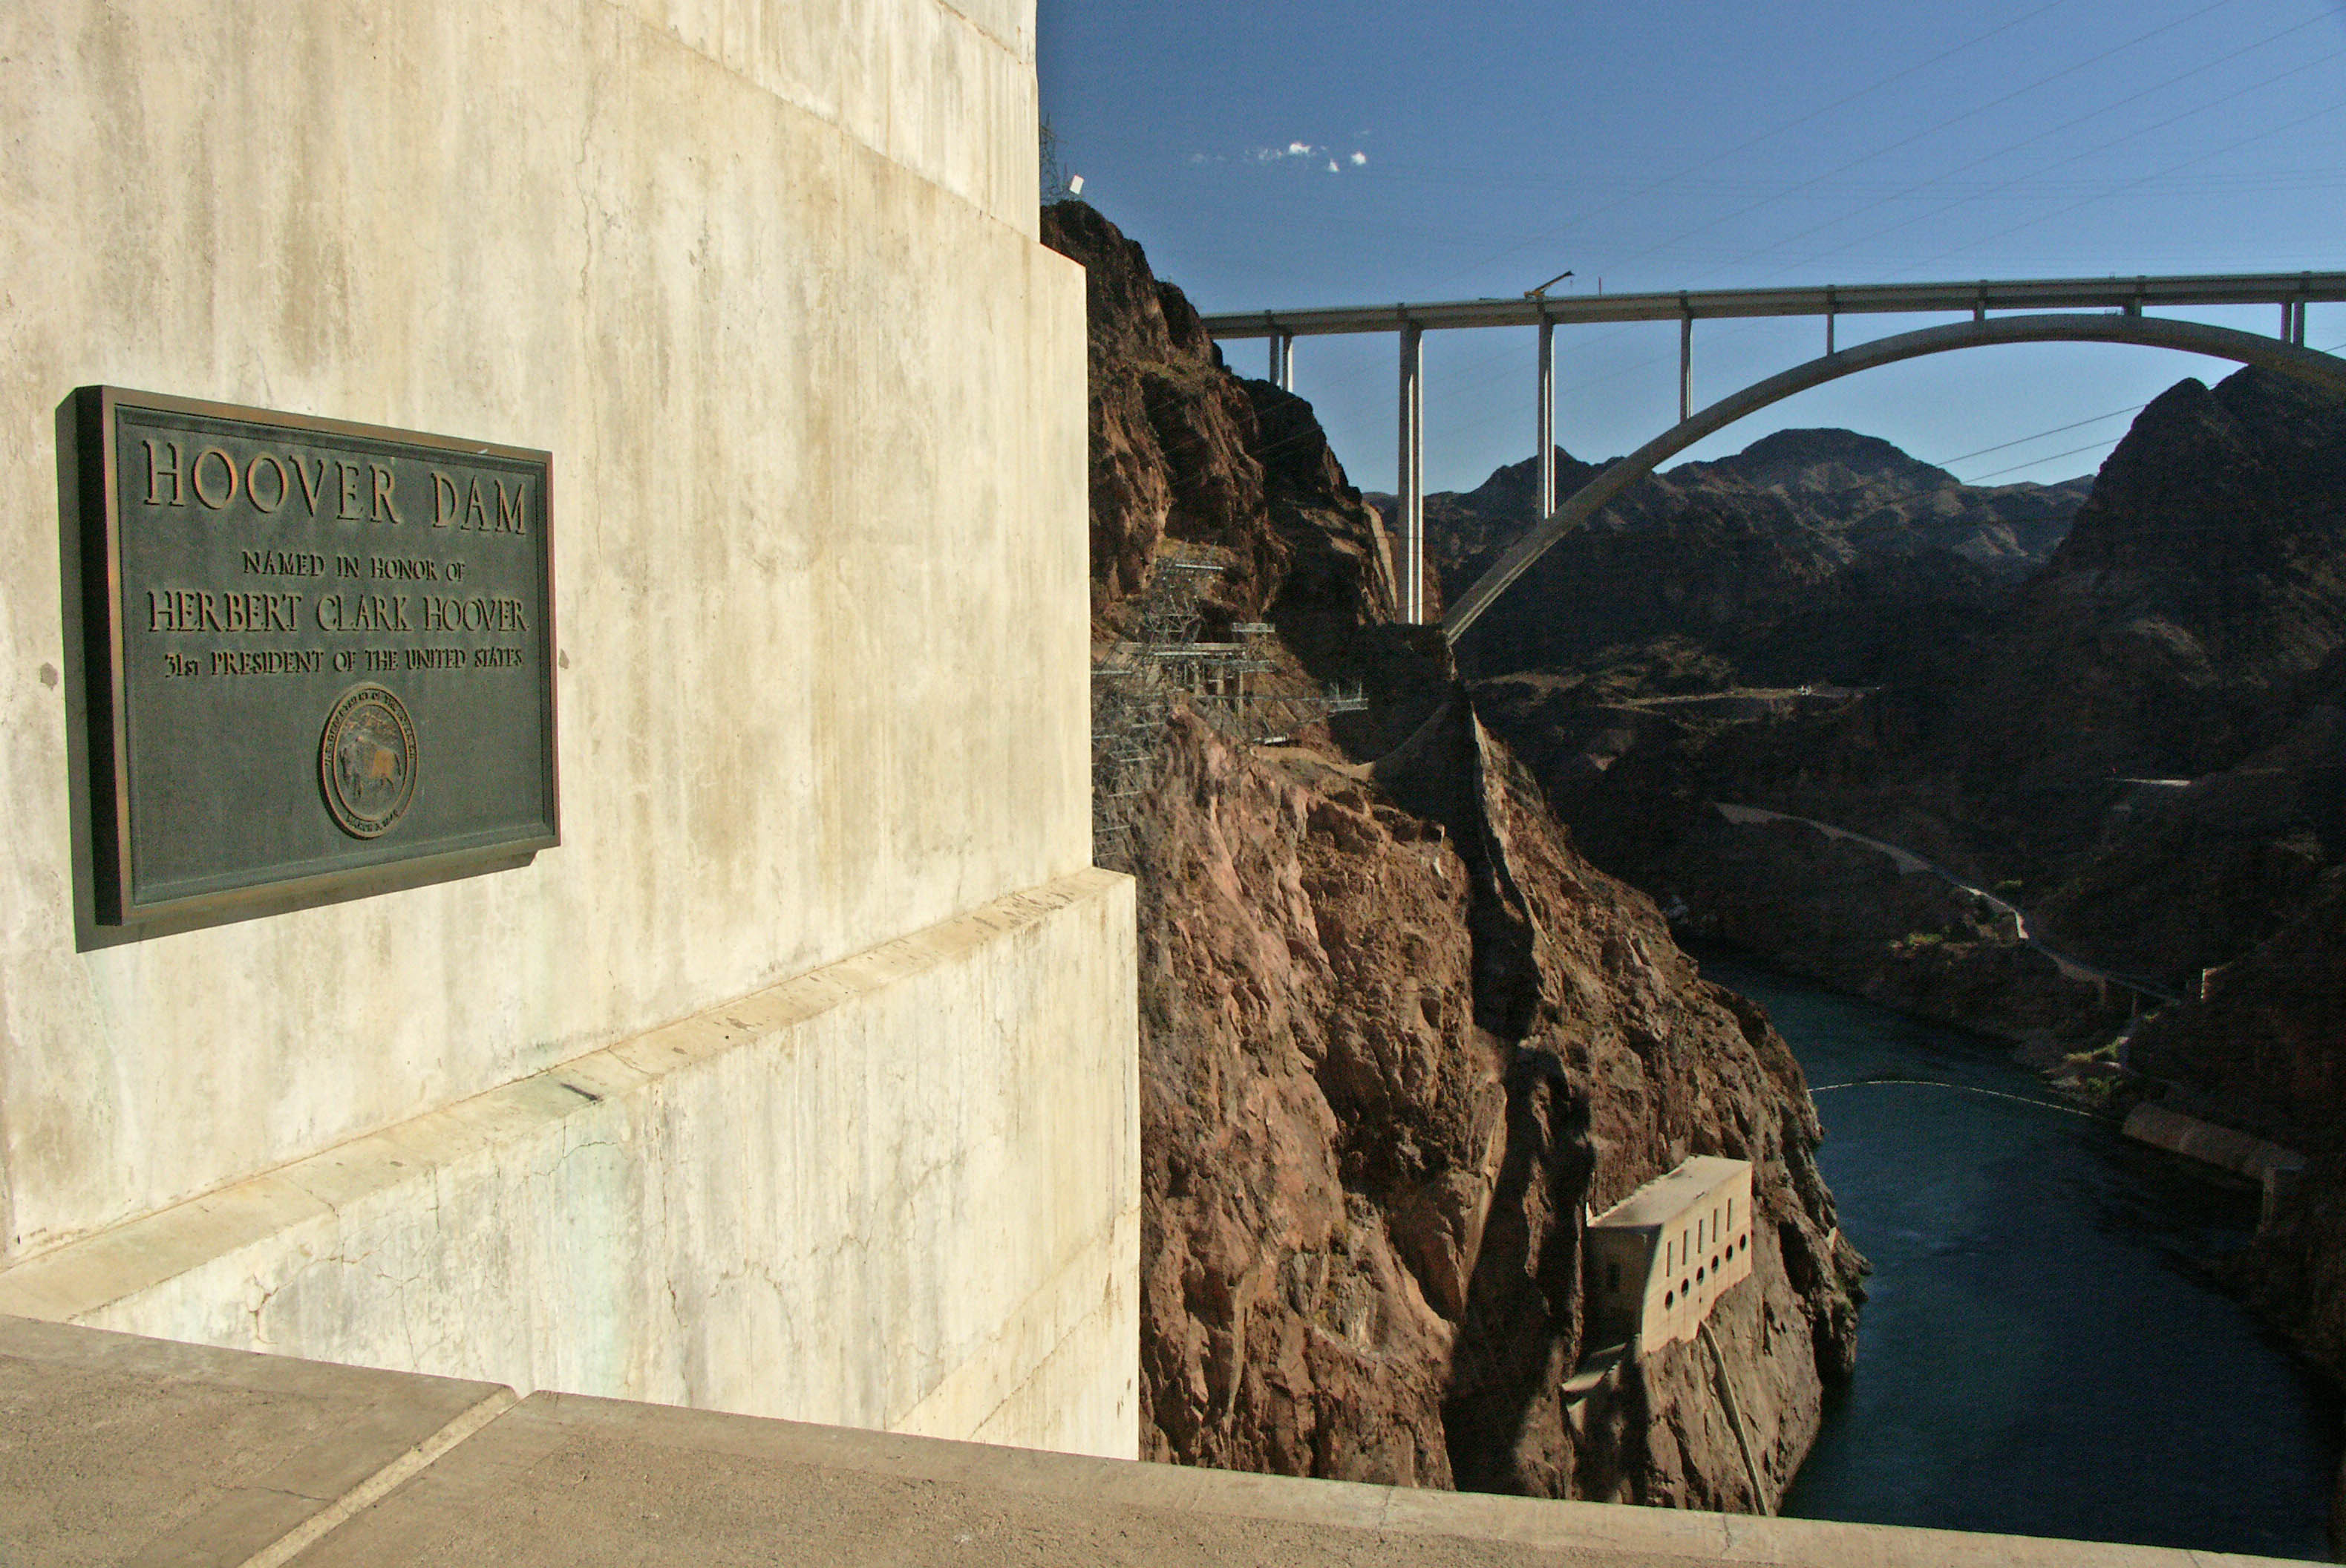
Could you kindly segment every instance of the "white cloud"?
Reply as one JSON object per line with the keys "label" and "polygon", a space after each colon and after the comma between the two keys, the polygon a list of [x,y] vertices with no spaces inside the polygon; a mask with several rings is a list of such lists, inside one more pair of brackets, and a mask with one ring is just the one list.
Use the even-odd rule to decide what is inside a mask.
{"label": "white cloud", "polygon": [[[1347,164],[1354,168],[1363,167],[1368,161],[1364,152],[1354,151],[1347,155],[1338,154],[1331,148],[1297,139],[1283,146],[1266,146],[1252,148],[1239,155],[1239,159],[1263,165],[1296,158],[1321,161],[1328,173],[1341,173]],[[1227,161],[1221,155],[1193,154],[1189,159],[1193,163]]]}

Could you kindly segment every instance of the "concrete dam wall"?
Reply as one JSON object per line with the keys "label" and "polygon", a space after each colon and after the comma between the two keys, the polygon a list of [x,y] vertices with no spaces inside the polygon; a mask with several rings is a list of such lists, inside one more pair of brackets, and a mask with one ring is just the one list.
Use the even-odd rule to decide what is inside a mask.
{"label": "concrete dam wall", "polygon": [[[1138,1187],[1131,885],[1089,863],[1083,276],[1037,243],[1032,0],[333,5],[65,0],[0,15],[0,132],[12,151],[0,270],[0,540],[9,559],[0,619],[0,1311],[442,1376],[1115,1455],[1134,1451]],[[520,865],[175,929],[107,930],[91,918],[87,804],[72,783],[84,715],[59,410],[98,384],[524,449],[547,456],[549,712],[557,706],[560,841]],[[424,499],[321,522],[334,556],[444,566]],[[200,677],[323,716],[343,680],[292,660],[227,651]],[[280,545],[264,465],[248,499],[191,447],[201,516]],[[378,680],[414,711],[419,800],[433,763],[498,737],[433,730],[413,660]],[[394,742],[366,765],[403,779]]]}

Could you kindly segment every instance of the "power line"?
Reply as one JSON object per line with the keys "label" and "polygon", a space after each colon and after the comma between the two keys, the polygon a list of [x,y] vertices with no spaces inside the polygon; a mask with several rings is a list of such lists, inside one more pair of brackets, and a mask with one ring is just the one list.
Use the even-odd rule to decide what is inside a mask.
{"label": "power line", "polygon": [[1814,1086],[1809,1092],[1813,1095],[1852,1087],[1880,1085],[1930,1086],[2011,1100],[2071,1115],[2096,1119],[2093,1112],[2037,1098],[1972,1085],[1950,1083],[1943,1080],[1903,1077],[1874,1076],[1843,1083]]}
{"label": "power line", "polygon": [[1784,191],[1710,219],[1675,237],[1635,253],[1627,260],[1637,260],[1765,207],[1789,194],[1806,189],[2014,99],[2229,5],[2237,0],[2209,0],[2208,4],[2102,52],[2037,78],[1987,103],[1968,109],[1806,179]]}
{"label": "power line", "polygon": [[[2055,168],[2109,150],[2137,137],[2164,128],[2249,95],[2264,90],[2278,82],[2334,61],[2346,54],[2344,49],[2303,63],[2252,86],[2185,111],[2128,135],[2075,154],[2046,168]],[[2144,185],[2174,170],[2270,137],[2303,123],[2303,118],[2247,137],[2212,153],[2199,155],[2163,170],[2138,177],[2114,188],[2104,188],[2055,213],[2031,219],[2001,233],[2011,234],[2050,217],[2075,210]],[[1930,213],[1917,215],[1863,235],[1811,259],[1816,260],[1842,253],[1868,241],[1928,218],[1940,216],[1981,198],[1974,195],[1948,204]],[[1943,254],[1949,257],[1971,247],[1969,242]],[[1909,270],[1932,264],[1927,261],[1909,266]],[[2325,109],[2305,118],[2310,118],[2330,111]]]}
{"label": "power line", "polygon": [[[2122,410],[2069,425],[2054,428],[2003,443],[1999,446],[1985,448],[1938,465],[1943,467],[1954,463],[1964,461],[1968,458],[2039,439],[2126,413],[2138,412],[2148,404],[2137,404],[2129,409]],[[1975,485],[2001,475],[2073,455],[2100,448],[2114,447],[2117,440],[2124,440],[2123,435],[2116,440],[2096,442],[2065,452],[2051,454],[1984,474],[1964,483]],[[2335,352],[2341,348],[2346,348],[2346,342],[2319,351],[2327,353]]]}
{"label": "power line", "polygon": [[[2287,29],[2178,75],[2163,82],[2041,131],[1856,210],[1860,213],[1943,184],[1949,176],[1960,174],[2151,96],[2328,19],[2319,14]],[[2302,63],[2255,85],[2198,106],[2155,125],[2137,128],[2112,141],[2071,154],[2035,171],[2035,176],[2074,163],[2222,105],[2338,58],[2344,49]],[[1810,263],[1881,236],[2009,189],[2033,176],[2025,176],[1989,185],[1926,213],[1915,215],[1809,259]],[[1848,220],[1858,213],[1849,213],[1777,240],[1743,260],[1751,260]]]}
{"label": "power line", "polygon": [[[1548,191],[1555,184],[1553,176],[1512,176],[1426,165],[1390,165],[1346,177],[1361,183],[1425,185],[1449,190],[1472,184],[1506,190]],[[2229,189],[2240,185],[2270,191],[2329,188],[2339,183],[2346,166],[2309,164],[2246,174],[2198,177],[2176,183],[2194,190]],[[1793,193],[1802,182],[1793,178],[1776,183],[1736,176],[1683,183],[1677,188],[1682,191],[1748,194],[1761,188],[1772,200]],[[1454,225],[1434,229],[1396,229],[1388,220],[1323,214],[1286,219],[1286,226],[1306,228],[1318,226],[1378,232],[1440,232],[1458,241]],[[1854,179],[1839,182],[1835,190],[1865,195],[1902,195],[1912,189],[1896,177],[1874,180]],[[1613,176],[1596,171],[1575,174],[1582,185],[1627,184],[1639,195],[1650,190],[1651,183],[1632,174]],[[2129,97],[2000,150],[2009,151],[2134,100]],[[2161,84],[2164,87],[2236,56],[2228,56]],[[1980,193],[1993,193],[2011,182],[1981,182]],[[1966,164],[1930,182],[1946,185]],[[2251,50],[2287,36],[2285,32],[2247,47]]]}
{"label": "power line", "polygon": [[[2325,63],[2329,60],[2337,57],[2335,52],[2332,56],[2323,56],[2315,60],[2304,63],[2265,81],[2198,106],[2155,126],[2143,128],[2116,139],[2098,148],[2057,161],[2047,168],[2058,168],[2064,163],[2076,161],[2077,158],[2089,156],[2094,152],[2106,151],[2112,148],[2122,144],[2151,130],[2155,130],[2229,102],[2251,92],[2259,91],[2277,81]],[[2178,164],[2169,166],[2167,169],[2158,171],[2141,177],[2123,187],[2119,188],[2121,190],[2170,175],[2178,169],[2188,167],[2194,163],[2205,161],[2208,158],[2218,156],[2225,152],[2235,150],[2239,148],[2280,134],[2323,113],[2331,112],[2326,109],[2316,111],[2312,114],[2281,126],[2241,138],[2214,152],[2199,155]],[[1908,225],[1916,219],[1909,219],[1859,237],[1832,250],[1821,253],[1816,257],[1810,258],[1810,264],[1823,256],[1837,254],[1881,235]],[[1468,365],[1452,372],[1447,376],[1441,378],[1437,384],[1454,385],[1463,378],[1473,373],[1474,367]],[[2064,210],[2075,210],[2081,207],[2090,205],[2096,201],[2106,199],[2118,192],[2104,190],[2081,201]],[[1755,325],[1746,325],[1729,329],[1723,333],[1714,333],[1714,341],[1718,336],[1733,336],[1757,330]],[[1657,355],[1623,369],[1634,370],[1663,362],[1667,356]],[[1617,328],[1607,332],[1596,335],[1594,341],[1598,342],[1625,335],[1627,329]],[[1738,262],[1749,260],[1766,253],[1767,249],[1778,248],[1772,245],[1749,253],[1737,260]],[[1477,429],[1494,422],[1501,415],[1494,414],[1474,424],[1463,427],[1469,430]],[[1567,387],[1559,388],[1559,394],[1570,391],[1576,391],[1591,383],[1586,381],[1571,383]],[[1737,262],[1729,262],[1710,270],[1707,272],[1697,276],[1707,276],[1737,264]],[[2026,228],[2036,222],[2044,221],[2043,217],[2017,226],[2013,229],[2006,229],[2004,233],[2016,232],[2018,228]],[[1489,385],[1497,378],[1486,376],[1473,384],[1481,385]],[[1858,211],[1869,210],[1875,207],[1887,204],[1877,200]],[[1855,215],[1853,213],[1835,221],[1845,221],[1847,217]],[[2015,181],[2007,181],[2004,183],[2007,188]],[[1958,248],[1958,252],[1949,252],[1950,255],[1959,253],[1960,249],[1969,247]],[[2218,4],[2228,3],[2228,0],[2218,0]],[[2078,118],[2091,118],[2090,115]],[[2073,121],[2068,123],[2073,125],[2080,121]],[[1966,199],[1977,199],[1976,196]],[[2270,38],[2264,41],[2269,42],[2274,41]],[[1911,266],[1908,270],[1916,270]],[[2287,35],[2275,35],[2276,37]],[[2132,101],[2132,98],[2120,102]],[[1489,363],[1487,359],[1482,362]],[[2027,144],[2024,142],[2014,146]],[[2066,126],[2055,129],[2068,127]],[[2186,76],[2195,73],[2185,73]],[[1650,251],[1640,254],[1650,254]],[[2048,216],[2059,216],[2055,214]],[[1930,264],[1926,262],[1921,265]]]}
{"label": "power line", "polygon": [[2086,452],[2110,448],[2116,443],[2113,441],[2098,441],[2064,452],[2046,455],[1990,473],[1964,482],[1965,485],[1977,486],[1991,479]]}
{"label": "power line", "polygon": [[[2124,49],[2144,41],[2158,33],[2169,30],[2230,2],[2230,0],[2213,0],[2213,3],[2197,11],[2140,36],[2126,44],[2118,46],[2100,55],[2066,67],[2009,94],[2004,97],[1977,109],[1971,110],[1943,122],[1931,130],[1941,129],[1972,115],[1984,111],[2034,88],[2057,77],[2067,75],[2108,56]],[[2150,131],[2160,128],[2193,115],[2231,101],[2250,92],[2259,91],[2272,83],[2324,63],[2336,56],[2334,55],[2303,64],[2266,81],[2199,105],[2156,126],[2142,128],[2127,134],[2090,151],[2086,154],[2073,155],[2068,158],[2057,160],[2053,164],[2045,166],[2046,168],[2059,168],[2066,164],[2076,161],[2079,157],[2089,156],[2093,152],[2107,151],[2110,148],[2121,145]],[[1898,147],[1933,133],[1927,130],[1886,148],[1879,148],[1864,157],[1841,166],[1839,169],[1829,171],[1774,195],[1769,200],[1780,199],[1785,196],[1804,188],[1812,187],[1831,177],[1834,173],[1841,172],[1858,166]],[[1869,232],[1831,250],[1811,257],[1802,265],[1810,265],[1826,256],[1839,254],[1868,240],[1906,226],[1918,219],[1911,218]],[[2053,132],[2041,133],[2037,136],[2027,138],[2003,150],[2008,152],[2035,140],[2041,139],[2044,135],[2055,134],[2060,130],[2069,128],[2101,113],[2136,100],[2145,95],[2141,93],[2137,93],[2125,99],[2118,100],[2116,104],[2108,105],[2087,115],[2079,117],[2055,128]],[[1779,240],[1737,258],[1733,260],[1722,263],[1696,275],[1699,277],[1710,276],[1743,262],[1749,261],[1766,254],[1770,250],[1780,249],[1788,241]],[[1769,204],[1768,200],[1751,204],[1735,212],[1716,219],[1692,229],[1678,237],[1681,239],[1692,237],[1732,218],[1747,214]],[[2163,178],[2172,175],[2176,170],[2188,167],[2191,163],[2205,161],[2205,157],[2214,155],[2203,155],[2203,157],[2186,160],[2182,163],[2171,166],[2168,168],[2139,178],[2120,189],[2130,188],[2155,179]],[[1889,200],[1894,199],[1883,199],[1870,203],[1849,213],[1844,214],[1834,222],[1844,222],[1860,214],[1888,204]],[[2300,120],[2280,127],[2249,137],[2234,143],[2223,150],[2228,151],[2270,135],[2277,134],[2282,129],[2292,128],[2295,124],[2304,123]],[[2003,181],[1966,199],[1977,199],[1982,196],[1994,194],[2000,189],[2007,189],[2027,177],[2015,177],[2015,178]],[[2286,36],[2310,23],[2304,23],[2285,30],[2281,33],[2271,36],[2254,46],[2249,46],[2249,49],[2259,47]],[[2089,205],[2094,201],[2107,199],[2113,192],[2103,190],[2064,210],[2075,210],[2078,206]],[[1666,357],[1658,355],[1638,362],[1625,369],[1638,369],[1649,365],[1662,362]],[[2185,79],[2208,67],[2203,66],[2173,78],[2168,82],[2161,85],[2161,88],[2149,90],[2161,90],[2166,87],[2172,86],[2174,82]],[[1454,384],[1464,374],[1470,373],[1470,370],[1463,369],[1443,379],[1445,384]],[[1678,241],[1666,241],[1661,245],[1648,248],[1645,250],[1635,254],[1638,257],[1651,255],[1656,251]],[[1600,342],[1607,339],[1624,335],[1624,330],[1616,328],[1613,331],[1599,335],[1596,341]],[[1753,330],[1750,326],[1734,329],[1729,329],[1727,333],[1715,335],[1730,335]],[[1576,390],[1588,383],[1577,382],[1567,388],[1559,388],[1559,393],[1570,390]],[[1469,429],[1481,428],[1482,424],[1492,423],[1498,415],[1494,415],[1475,425],[1465,427]],[[1965,165],[1954,172],[1958,172],[1976,166],[1980,160],[1976,160],[1972,164]],[[1813,233],[1831,225],[1821,225],[1804,232]],[[2236,50],[2232,56],[2224,56],[2222,60],[2228,60],[2248,50]],[[1485,378],[1480,384],[1488,385],[1492,378]],[[1942,211],[1952,209],[1952,206],[1964,204],[1958,201]],[[1926,188],[1929,182],[1924,182],[1924,186],[1911,188],[1916,189]],[[2002,152],[1987,156],[1992,157],[2002,156]],[[2025,228],[2030,225],[2024,224],[2018,227]],[[2210,64],[2224,63],[2220,60]],[[2042,221],[2041,218],[2031,221]],[[2006,230],[2007,234],[2017,230]],[[2313,20],[2321,20],[2317,17]],[[2038,173],[2045,172],[2040,169]]]}
{"label": "power line", "polygon": [[2346,107],[2346,99],[2322,107],[2293,119],[2185,159],[2102,193],[1964,244],[1909,267],[1908,271],[1930,266],[1989,242],[2111,199],[2136,188],[2146,180],[2224,155],[2258,141],[2267,139]]}
{"label": "power line", "polygon": [[[2054,0],[1914,66],[1900,70],[1836,101],[1766,130],[1724,151],[1692,162],[1655,183],[1666,184],[1751,148],[1783,133],[1807,124],[2060,7],[2070,0]],[[1576,217],[1565,225],[1520,242],[1436,280],[1437,284],[1556,237],[1632,199],[1639,190]]]}
{"label": "power line", "polygon": [[[2127,407],[2064,425],[2058,426],[1944,460],[1935,465],[1944,469],[1978,456],[1999,451],[2137,412],[2146,407],[2147,403],[2138,403]],[[2040,461],[2053,461],[2049,458]]]}
{"label": "power line", "polygon": [[[2242,137],[2216,149],[2199,154],[2138,178],[2114,189],[2107,189],[2054,213],[2043,215],[2010,228],[1987,239],[2001,238],[2022,229],[2106,199],[2154,179],[2170,176],[2178,170],[2236,150],[2242,147],[2280,135],[2322,115],[2334,112],[2341,107],[2346,107],[2346,104],[2338,104],[2318,109],[2298,118]],[[2274,81],[2321,64],[2335,57],[2334,54],[2296,67],[2267,81],[2201,105],[2154,126],[2129,134],[2094,150],[2105,151],[2126,141],[2208,109],[2230,101],[2248,93],[2261,90]],[[1910,265],[1904,270],[1911,273],[1959,254],[1983,241],[1973,241],[1918,263]],[[1868,239],[1891,231],[1896,228],[1905,226],[1903,222],[1872,232],[1837,249],[1810,259],[1810,264],[1826,255],[1837,254]],[[1756,330],[1755,325],[1746,325],[1713,334],[1714,339]],[[1635,369],[1665,362],[1667,356],[1655,356],[1627,369]],[[1740,260],[1747,260],[1765,252],[1753,252]],[[1584,382],[1575,384],[1573,391],[1590,383]],[[1620,330],[1617,329],[1615,332],[1606,335],[1610,336],[1618,335]],[[2061,162],[2074,161],[2071,158]],[[2047,167],[2060,167],[2058,163]],[[1716,271],[1723,269],[1712,269]]]}

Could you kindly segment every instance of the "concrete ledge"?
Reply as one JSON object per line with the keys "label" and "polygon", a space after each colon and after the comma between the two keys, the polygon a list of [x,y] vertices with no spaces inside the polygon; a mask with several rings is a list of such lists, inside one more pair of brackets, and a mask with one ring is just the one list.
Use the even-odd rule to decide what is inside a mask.
{"label": "concrete ledge", "polygon": [[[32,1564],[165,1561],[332,1568],[385,1564],[731,1565],[1001,1563],[1174,1568],[1249,1563],[1290,1568],[1758,1563],[1793,1568],[2219,1568],[2275,1561],[2162,1549],[1426,1492],[1174,1468],[545,1393],[507,1409],[383,1485],[382,1464],[450,1412],[479,1411],[496,1390],[0,1320],[0,1383],[6,1411],[34,1410],[33,1421],[0,1420],[0,1538]],[[230,1550],[220,1502],[255,1493],[301,1463],[328,1483],[306,1482],[301,1502],[232,1535],[238,1550],[298,1514],[291,1532],[246,1556]],[[135,1434],[136,1453],[75,1462],[53,1446],[78,1417]],[[322,1504],[314,1494],[364,1472],[375,1494]],[[220,1419],[240,1400],[274,1400],[241,1426]],[[205,1521],[220,1550],[194,1553],[190,1521]]]}
{"label": "concrete ledge", "polygon": [[209,1196],[147,1216],[0,1271],[0,1312],[348,1363],[773,1415],[1129,1455],[1137,1443],[1138,1188],[1137,1046],[1129,880],[1087,870]]}
{"label": "concrete ledge", "polygon": [[[2130,1546],[1734,1516],[1337,1483],[1115,1461],[538,1394],[295,1561],[304,1568],[349,1568],[375,1563],[697,1563],[719,1568],[783,1562],[920,1565],[978,1563],[1195,1568],[1237,1563],[1414,1568],[1458,1564],[1768,1563],[1792,1568],[2210,1568],[2272,1561]],[[541,1521],[564,1520],[559,1540],[543,1540]]]}
{"label": "concrete ledge", "polygon": [[217,1349],[0,1317],[0,1564],[245,1563],[282,1542],[320,1536],[515,1404],[511,1390],[489,1384],[413,1376]]}

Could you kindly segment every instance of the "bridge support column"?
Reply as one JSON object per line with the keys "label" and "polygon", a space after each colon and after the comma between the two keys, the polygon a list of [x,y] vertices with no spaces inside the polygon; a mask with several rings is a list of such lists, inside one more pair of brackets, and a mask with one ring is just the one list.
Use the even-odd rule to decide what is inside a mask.
{"label": "bridge support column", "polygon": [[1693,317],[1691,311],[1686,308],[1681,295],[1682,305],[1679,364],[1679,422],[1683,423],[1689,417],[1691,410],[1691,338]]}
{"label": "bridge support column", "polygon": [[1425,619],[1423,588],[1423,328],[1413,322],[1404,322],[1400,331],[1398,443],[1396,487],[1402,543],[1401,582],[1398,585],[1400,619],[1406,624],[1420,624]]}
{"label": "bridge support column", "polygon": [[2302,299],[2295,302],[2293,325],[2290,339],[2292,345],[2302,347],[2306,345],[2308,307],[2308,301]]}
{"label": "bridge support column", "polygon": [[1269,380],[1283,391],[1293,391],[1293,334],[1273,331],[1269,336]]}
{"label": "bridge support column", "polygon": [[1543,317],[1538,328],[1536,412],[1536,473],[1538,490],[1538,517],[1544,520],[1554,513],[1556,502],[1554,445],[1555,398],[1554,322]]}

